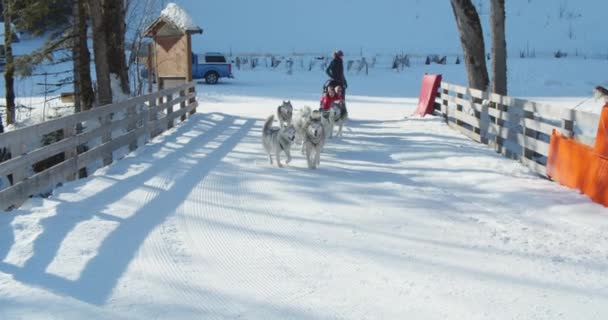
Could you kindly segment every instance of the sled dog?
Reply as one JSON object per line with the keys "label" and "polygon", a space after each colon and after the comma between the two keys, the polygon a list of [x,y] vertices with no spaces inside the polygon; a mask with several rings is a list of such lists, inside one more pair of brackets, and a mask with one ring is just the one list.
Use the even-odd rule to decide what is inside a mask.
{"label": "sled dog", "polygon": [[279,121],[281,127],[287,126],[291,124],[292,122],[293,107],[290,101],[286,101],[282,101],[284,102],[277,108],[277,117]]}
{"label": "sled dog", "polygon": [[266,121],[263,127],[262,140],[264,148],[268,154],[270,165],[274,164],[272,159],[273,153],[276,158],[277,164],[279,167],[283,167],[280,158],[280,153],[283,152],[287,155],[286,163],[288,164],[291,160],[290,148],[295,139],[296,134],[295,129],[291,124],[285,127],[273,127],[274,115],[270,115]]}
{"label": "sled dog", "polygon": [[[303,145],[307,159],[308,167],[312,169],[316,169],[320,164],[320,154],[323,148],[325,141],[325,134],[323,125],[321,123],[320,119],[316,119],[312,118],[309,124],[306,128],[306,131]],[[317,110],[315,115],[313,111],[313,115],[319,116],[319,112]]]}

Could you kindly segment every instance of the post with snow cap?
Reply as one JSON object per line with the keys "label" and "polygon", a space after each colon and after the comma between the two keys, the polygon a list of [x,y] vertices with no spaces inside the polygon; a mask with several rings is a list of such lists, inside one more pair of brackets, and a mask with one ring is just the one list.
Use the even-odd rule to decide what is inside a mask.
{"label": "post with snow cap", "polygon": [[192,51],[191,34],[202,34],[203,30],[195,24],[192,19],[184,9],[173,3],[169,3],[166,8],[162,11],[160,16],[145,29],[144,35],[153,39],[152,45],[152,50],[149,50],[148,62],[149,70],[149,79],[155,78],[159,90],[175,87],[184,83],[192,81]]}

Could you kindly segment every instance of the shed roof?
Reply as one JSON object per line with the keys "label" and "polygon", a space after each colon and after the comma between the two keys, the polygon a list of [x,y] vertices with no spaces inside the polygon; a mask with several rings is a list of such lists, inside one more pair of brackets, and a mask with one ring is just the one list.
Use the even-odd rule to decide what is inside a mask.
{"label": "shed roof", "polygon": [[164,27],[168,27],[170,31],[191,34],[201,33],[202,35],[203,30],[195,24],[189,14],[179,6],[173,3],[169,3],[166,8],[162,11],[160,16],[148,26],[144,32],[144,35],[148,37],[156,35]]}

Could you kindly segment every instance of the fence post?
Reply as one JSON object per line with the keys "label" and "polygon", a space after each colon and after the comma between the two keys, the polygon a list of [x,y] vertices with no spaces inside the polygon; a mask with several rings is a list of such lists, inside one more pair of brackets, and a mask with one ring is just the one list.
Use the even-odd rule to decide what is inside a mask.
{"label": "fence post", "polygon": [[441,111],[445,121],[448,122],[448,103],[449,93],[448,89],[443,89],[442,92],[442,102]]}
{"label": "fence post", "polygon": [[[182,89],[184,90],[180,90],[179,94],[180,98],[186,96],[186,89]],[[182,109],[186,108],[187,102],[186,100],[185,100],[180,103],[180,109]],[[184,113],[180,118],[181,122],[182,122],[186,120],[186,114]]]}
{"label": "fence post", "polygon": [[562,111],[561,118],[561,133],[565,136],[571,138],[574,136],[574,126],[575,112],[577,112],[573,109],[565,109]]}
{"label": "fence post", "polygon": [[[76,125],[74,122],[70,122],[67,126],[63,128],[63,135],[64,135],[63,139],[71,139],[75,141]],[[76,158],[77,154],[77,146],[74,142],[74,146],[67,149],[64,153],[65,161]],[[67,176],[66,179],[71,182],[77,178],[78,172],[77,161],[74,161],[74,166],[75,166]]]}
{"label": "fence post", "polygon": [[[11,142],[9,146],[11,157],[9,158],[15,158],[20,156],[25,153],[25,146],[21,138],[16,138],[16,140]],[[26,173],[25,166],[19,166],[19,168],[14,170],[12,174],[9,178],[11,180],[12,186],[22,181],[26,178]],[[30,163],[26,165],[31,165]]]}
{"label": "fence post", "polygon": [[[463,113],[463,106],[457,102],[456,103],[456,110],[459,112]],[[458,126],[462,126],[463,122],[463,121],[460,120],[459,117],[455,117],[456,121],[456,123]],[[464,100],[464,94],[457,92],[456,95],[456,97]],[[472,105],[472,101],[471,99],[471,103]]]}
{"label": "fence post", "polygon": [[[105,115],[100,118],[100,124],[103,128],[102,140],[102,144],[109,143],[112,139],[112,131],[111,127],[112,117],[112,113],[108,113],[110,114]],[[104,151],[102,152],[103,164],[105,167],[113,162],[113,152],[109,144],[104,147]]]}
{"label": "fence post", "polygon": [[[196,92],[195,87],[193,84],[188,90],[189,93],[192,93]],[[188,104],[189,105],[195,102],[196,102],[196,97],[192,97],[194,98],[189,99]],[[192,115],[197,112],[196,108],[193,108],[191,112],[190,111],[190,115]]]}
{"label": "fence post", "polygon": [[[137,126],[137,122],[136,105],[132,104],[127,107],[127,115],[128,119],[127,128],[127,132],[129,133],[135,130]],[[138,146],[138,141],[137,136],[134,140],[129,143],[129,152],[134,151]]]}
{"label": "fence post", "polygon": [[149,100],[148,112],[149,112],[147,124],[148,128],[148,132],[151,139],[157,136],[158,135],[160,130],[157,128],[158,124],[158,111],[157,104],[156,105],[157,98],[155,96],[151,96],[153,97]]}
{"label": "fence post", "polygon": [[174,94],[170,93],[166,95],[167,103],[168,103],[166,115],[167,117],[167,129],[171,129],[173,126],[173,119],[169,117],[173,112],[173,95]]}
{"label": "fence post", "polygon": [[525,119],[534,119],[534,112],[530,111],[528,111],[524,109],[523,111],[522,124],[523,139],[522,140],[522,157],[527,158],[525,159],[533,160],[534,153],[535,152],[527,148],[526,143],[526,137],[533,137],[534,134],[535,136],[535,131],[527,128],[525,124]]}

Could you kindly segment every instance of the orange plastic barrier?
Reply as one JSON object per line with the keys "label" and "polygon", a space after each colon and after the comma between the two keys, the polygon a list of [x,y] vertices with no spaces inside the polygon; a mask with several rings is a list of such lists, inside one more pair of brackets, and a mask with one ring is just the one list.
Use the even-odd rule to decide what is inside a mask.
{"label": "orange plastic barrier", "polygon": [[442,78],[440,74],[436,75],[430,75],[428,74],[423,77],[421,90],[420,92],[418,105],[417,109],[413,114],[423,116],[427,114],[433,114],[433,108],[437,94],[437,91],[440,85]]}
{"label": "orange plastic barrier", "polygon": [[563,185],[576,189],[589,196],[592,200],[605,206],[608,206],[608,102],[603,108],[600,119],[595,145],[593,148],[584,144],[562,135],[554,130],[551,137],[549,154],[547,164],[547,174],[549,177]]}

